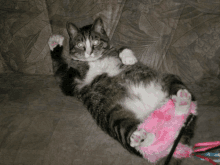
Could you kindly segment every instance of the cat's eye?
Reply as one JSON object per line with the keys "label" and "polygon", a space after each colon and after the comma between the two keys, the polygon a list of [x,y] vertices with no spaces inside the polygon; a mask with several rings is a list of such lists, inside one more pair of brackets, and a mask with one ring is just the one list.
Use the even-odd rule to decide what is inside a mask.
{"label": "cat's eye", "polygon": [[80,48],[81,48],[85,45],[81,42],[76,45]]}
{"label": "cat's eye", "polygon": [[99,40],[94,40],[93,43],[94,46],[100,45],[98,44],[100,43]]}

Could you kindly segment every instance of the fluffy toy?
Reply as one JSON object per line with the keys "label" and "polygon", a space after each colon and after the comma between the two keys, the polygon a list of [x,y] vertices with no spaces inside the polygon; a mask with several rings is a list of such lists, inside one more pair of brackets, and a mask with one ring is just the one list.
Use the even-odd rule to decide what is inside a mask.
{"label": "fluffy toy", "polygon": [[[143,146],[138,146],[137,149],[141,152],[143,156],[151,162],[153,163],[160,159],[160,158],[164,157],[168,155],[173,145],[176,138],[186,119],[190,113],[195,114],[196,114],[196,105],[192,101],[189,107],[189,110],[184,114],[179,114],[175,113],[175,103],[174,105],[175,98],[174,100],[170,99],[167,103],[160,108],[151,113],[148,117],[143,123],[139,125],[138,130],[145,130],[151,139],[151,144]],[[174,157],[179,158],[188,157],[192,154],[193,150],[189,147],[180,143],[179,143],[174,153]]]}

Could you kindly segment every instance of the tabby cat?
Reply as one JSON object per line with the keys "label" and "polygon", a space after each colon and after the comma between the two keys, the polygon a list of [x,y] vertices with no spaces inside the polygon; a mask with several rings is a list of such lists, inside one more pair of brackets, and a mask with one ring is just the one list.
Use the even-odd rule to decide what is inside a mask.
{"label": "tabby cat", "polygon": [[[62,54],[64,37],[57,35],[51,36],[48,43],[50,47],[54,73],[59,80],[60,86],[64,94],[76,97],[83,102],[99,126],[112,137],[118,141],[130,152],[139,156],[142,156],[135,147],[150,143],[150,137],[142,136],[142,132],[137,130],[137,126],[152,112],[157,108],[165,103],[169,99],[175,96],[180,97],[178,93],[187,93],[189,97],[183,99],[188,100],[188,103],[195,100],[194,96],[189,94],[187,87],[183,83],[176,75],[160,73],[137,61],[131,50],[126,49],[119,51],[110,46],[109,39],[105,31],[101,18],[97,18],[92,25],[88,25],[80,28],[71,23],[67,23],[67,31],[69,35],[69,58],[72,58],[71,63],[67,63],[65,58]],[[181,144],[188,144],[193,135],[194,120],[189,126],[182,137]],[[179,103],[175,104],[178,113],[183,113],[180,111],[187,111],[186,107],[181,107]],[[179,164],[181,160],[173,158],[169,164]],[[157,162],[162,165],[165,158]]]}

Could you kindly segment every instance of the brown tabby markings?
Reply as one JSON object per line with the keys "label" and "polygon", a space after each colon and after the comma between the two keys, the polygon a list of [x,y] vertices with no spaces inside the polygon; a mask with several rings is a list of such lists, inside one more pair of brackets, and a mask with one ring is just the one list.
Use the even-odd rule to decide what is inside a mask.
{"label": "brown tabby markings", "polygon": [[[102,20],[99,18],[94,21],[94,24],[78,28],[72,23],[67,23],[67,29],[69,36],[70,57],[73,59],[69,67],[62,56],[62,51],[63,47],[60,43],[62,38],[52,36],[49,41],[49,45],[51,49],[51,55],[53,62],[55,76],[60,79],[60,87],[64,94],[72,96],[75,96],[83,102],[99,126],[112,137],[118,141],[130,152],[140,156],[142,155],[134,148],[131,142],[133,135],[138,132],[136,131],[137,127],[149,113],[162,104],[168,99],[177,94],[178,91],[182,89],[187,89],[179,77],[171,74],[162,74],[138,62],[132,53],[127,49],[120,53],[113,48],[110,48],[109,39],[105,32]],[[193,135],[193,129],[195,122],[192,122],[185,132],[181,140],[181,143],[188,144]],[[181,163],[176,159],[172,159],[169,165]],[[50,44],[57,41],[57,45],[53,46]],[[193,94],[191,98],[193,102],[195,100]],[[163,163],[163,159],[157,163]]]}

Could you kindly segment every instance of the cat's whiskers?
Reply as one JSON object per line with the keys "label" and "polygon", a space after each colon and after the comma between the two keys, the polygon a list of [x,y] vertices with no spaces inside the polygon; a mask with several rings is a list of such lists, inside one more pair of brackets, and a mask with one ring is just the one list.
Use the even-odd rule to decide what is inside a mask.
{"label": "cat's whiskers", "polygon": [[[72,58],[72,60],[77,60],[77,61],[87,61],[87,62],[92,62],[92,61],[95,61],[99,59],[102,55],[101,53],[99,56],[96,57],[94,57],[94,55],[91,55],[91,57],[90,58],[86,58],[86,59],[80,59],[73,56],[73,57],[71,57]],[[91,58],[92,57],[92,58]]]}

